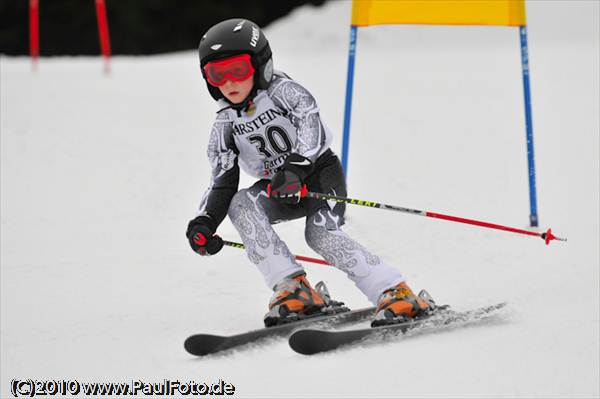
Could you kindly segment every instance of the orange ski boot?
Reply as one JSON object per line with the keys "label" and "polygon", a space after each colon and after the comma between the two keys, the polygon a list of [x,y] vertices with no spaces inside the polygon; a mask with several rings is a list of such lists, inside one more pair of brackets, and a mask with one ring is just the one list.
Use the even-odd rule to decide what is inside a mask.
{"label": "orange ski boot", "polygon": [[319,292],[312,288],[306,277],[306,272],[300,272],[287,277],[280,283],[276,285],[273,296],[270,301],[269,306],[269,311],[264,318],[264,322],[267,327],[301,319],[313,314],[318,313],[326,306],[325,300]]}
{"label": "orange ski boot", "polygon": [[404,281],[395,286],[386,290],[382,293],[378,300],[375,317],[371,324],[373,327],[404,322],[427,314],[435,308],[435,304],[430,298],[428,294],[424,291],[424,295],[416,296]]}

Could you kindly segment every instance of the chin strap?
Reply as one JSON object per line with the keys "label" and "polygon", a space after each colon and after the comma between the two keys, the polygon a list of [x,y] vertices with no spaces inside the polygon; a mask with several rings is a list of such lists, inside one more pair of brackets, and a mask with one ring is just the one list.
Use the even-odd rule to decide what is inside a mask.
{"label": "chin strap", "polygon": [[253,99],[256,95],[258,90],[255,85],[251,91],[245,99],[241,102],[237,104],[234,104],[229,101],[226,97],[222,96],[223,99],[230,104],[230,108],[236,111],[238,115],[238,117],[241,117],[241,112],[247,112],[249,108],[253,105]]}

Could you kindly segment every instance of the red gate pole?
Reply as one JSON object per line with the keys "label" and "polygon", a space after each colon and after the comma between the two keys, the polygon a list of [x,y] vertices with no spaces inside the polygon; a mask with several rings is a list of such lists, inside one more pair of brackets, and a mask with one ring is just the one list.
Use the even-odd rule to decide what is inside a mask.
{"label": "red gate pole", "polygon": [[39,0],[29,0],[29,20],[30,24],[29,28],[30,50],[30,54],[32,61],[32,67],[35,71],[37,69],[37,65],[39,54]]}
{"label": "red gate pole", "polygon": [[97,19],[101,52],[104,58],[105,62],[105,72],[108,73],[110,72],[110,58],[111,54],[110,41],[107,18],[105,0],[95,0]]}

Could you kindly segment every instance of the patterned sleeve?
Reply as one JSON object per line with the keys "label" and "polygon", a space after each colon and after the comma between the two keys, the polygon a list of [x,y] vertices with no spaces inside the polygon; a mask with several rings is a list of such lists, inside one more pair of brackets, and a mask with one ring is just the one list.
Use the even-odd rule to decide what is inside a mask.
{"label": "patterned sleeve", "polygon": [[225,112],[221,112],[218,116],[212,127],[207,152],[212,171],[210,184],[201,201],[198,211],[197,216],[207,216],[215,222],[215,230],[226,216],[231,200],[238,189],[239,179],[238,152],[233,139],[233,134],[232,123]]}
{"label": "patterned sleeve", "polygon": [[297,141],[291,152],[297,153],[313,161],[322,153],[324,147],[328,145],[327,133],[319,114],[319,108],[314,98],[309,91],[295,81],[288,79],[280,79],[280,82],[274,82],[269,89],[271,98],[276,105],[287,112],[292,124],[297,128]]}

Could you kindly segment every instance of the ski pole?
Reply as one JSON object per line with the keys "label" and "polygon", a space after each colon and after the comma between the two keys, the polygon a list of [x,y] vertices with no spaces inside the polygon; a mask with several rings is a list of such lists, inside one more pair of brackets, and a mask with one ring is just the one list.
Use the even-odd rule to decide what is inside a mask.
{"label": "ski pole", "polygon": [[[331,264],[324,260],[316,258],[309,257],[298,255],[293,255],[295,259],[299,261],[310,262],[325,265],[331,266]],[[226,246],[234,247],[235,248],[243,249],[245,248],[244,244],[240,243],[223,240],[223,244]]]}
{"label": "ski pole", "polygon": [[541,237],[545,242],[547,246],[551,240],[567,241],[567,239],[558,237],[553,234],[550,228],[545,233],[540,233],[476,220],[442,214],[403,207],[396,206],[358,199],[354,199],[321,193],[313,192],[303,189],[301,195],[308,198],[331,200],[337,202],[383,209],[411,214],[462,223],[488,228],[501,230],[516,233]]}

